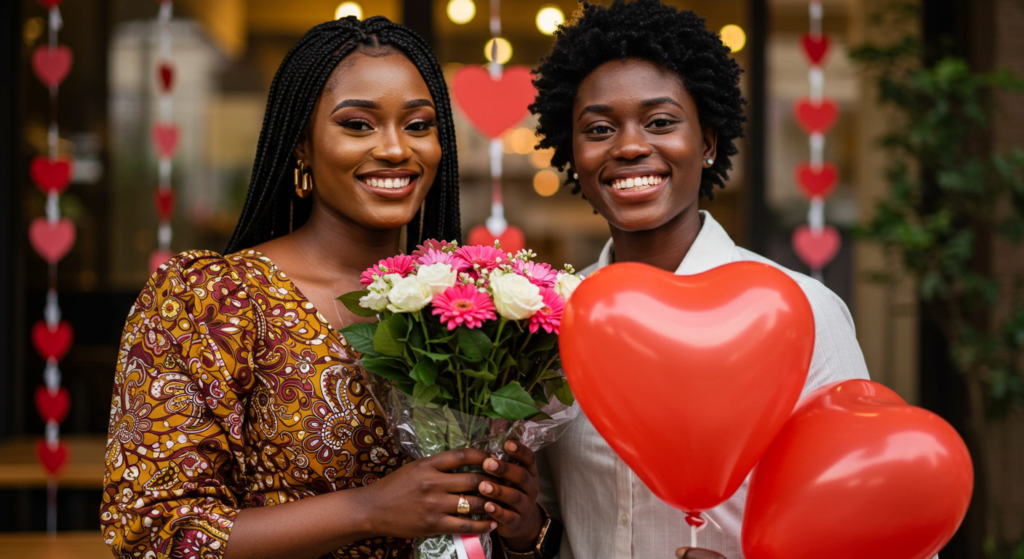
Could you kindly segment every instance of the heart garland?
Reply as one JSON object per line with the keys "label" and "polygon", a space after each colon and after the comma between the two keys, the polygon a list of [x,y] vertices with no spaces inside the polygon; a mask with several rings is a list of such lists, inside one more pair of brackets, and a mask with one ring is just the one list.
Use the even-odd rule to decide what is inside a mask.
{"label": "heart garland", "polygon": [[66,158],[50,159],[43,156],[37,156],[32,159],[30,166],[30,175],[34,183],[46,194],[55,193],[60,195],[70,182],[72,173],[72,164],[70,159]]}
{"label": "heart garland", "polygon": [[808,33],[803,35],[801,40],[804,52],[812,65],[821,65],[822,60],[824,59],[829,49],[829,39],[827,35],[819,35],[816,37]]}
{"label": "heart garland", "polygon": [[494,78],[485,67],[466,65],[459,69],[455,74],[452,81],[452,92],[458,106],[477,130],[491,140],[499,138],[504,132],[518,123],[529,114],[529,107],[537,94],[532,82],[532,76],[528,68],[521,66],[515,66],[504,69],[500,78]]}
{"label": "heart garland", "polygon": [[52,265],[56,264],[69,252],[73,245],[76,237],[75,225],[67,218],[61,218],[55,222],[51,222],[47,217],[37,217],[31,221],[29,233],[30,243],[37,253],[47,262]]}
{"label": "heart garland", "polygon": [[808,225],[802,225],[795,230],[792,240],[793,247],[798,257],[811,269],[821,269],[835,258],[841,246],[841,238],[837,230],[831,226],[825,226],[819,233],[815,233]]}
{"label": "heart garland", "polygon": [[65,79],[71,68],[73,60],[72,52],[67,46],[59,45],[54,48],[47,45],[41,45],[35,49],[32,59],[32,66],[37,79],[49,88],[55,88]]}
{"label": "heart garland", "polygon": [[62,441],[58,442],[55,446],[51,447],[44,439],[37,442],[36,451],[37,458],[49,475],[54,476],[59,472],[68,461],[70,453],[66,444]]}
{"label": "heart garland", "polygon": [[156,66],[155,78],[159,97],[159,111],[151,132],[154,147],[159,159],[158,168],[158,182],[154,198],[154,204],[158,220],[157,246],[150,255],[148,261],[150,273],[155,272],[158,267],[171,258],[170,246],[172,233],[171,222],[176,203],[175,193],[172,189],[171,178],[172,163],[179,146],[181,135],[180,127],[172,121],[172,93],[176,77],[176,69],[171,59],[171,40],[170,23],[173,6],[171,0],[161,0],[156,22],[159,48],[159,60]]}
{"label": "heart garland", "polygon": [[39,320],[33,326],[31,334],[33,344],[38,354],[48,361],[52,360],[61,361],[70,349],[73,342],[73,329],[67,321],[62,320],[52,329],[45,320]]}
{"label": "heart garland", "polygon": [[500,244],[502,251],[515,254],[526,247],[525,242],[525,236],[522,230],[518,227],[514,225],[508,225],[505,230],[499,235],[495,236],[483,225],[477,225],[470,230],[469,237],[469,245],[493,246],[496,241]]}
{"label": "heart garland", "polygon": [[153,139],[157,152],[161,158],[172,158],[177,149],[180,136],[180,132],[178,126],[172,123],[156,123],[153,128]]}
{"label": "heart garland", "polygon": [[807,134],[828,134],[838,118],[838,105],[832,99],[825,99],[815,102],[807,98],[800,98],[794,106],[794,114],[799,124]]}
{"label": "heart garland", "polygon": [[161,93],[169,92],[172,90],[174,75],[174,65],[165,62],[158,65],[158,78],[161,88]]}
{"label": "heart garland", "polygon": [[807,198],[812,199],[816,197],[827,198],[831,193],[835,186],[838,179],[838,172],[835,166],[831,163],[824,163],[820,168],[816,168],[808,163],[802,163],[797,166],[796,173],[797,183]]}
{"label": "heart garland", "polygon": [[70,397],[68,392],[64,387],[60,387],[55,393],[51,393],[45,386],[38,386],[35,395],[35,403],[42,419],[47,422],[54,421],[58,423],[62,423],[66,417],[70,406]]}

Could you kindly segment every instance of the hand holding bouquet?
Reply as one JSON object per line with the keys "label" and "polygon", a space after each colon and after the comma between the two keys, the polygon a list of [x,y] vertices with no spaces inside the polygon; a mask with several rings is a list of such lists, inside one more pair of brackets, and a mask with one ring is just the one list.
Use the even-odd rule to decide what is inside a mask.
{"label": "hand holding bouquet", "polygon": [[[553,441],[578,413],[561,368],[557,339],[565,302],[582,280],[569,265],[560,272],[534,260],[535,254],[525,249],[514,255],[504,253],[499,246],[464,246],[429,240],[411,255],[390,257],[362,273],[361,282],[367,288],[338,298],[356,315],[379,318],[378,323],[356,323],[341,330],[351,347],[362,354],[362,367],[387,381],[370,385],[386,410],[392,427],[403,450],[416,459],[456,448],[479,448],[504,458],[503,443],[511,437],[533,450]],[[453,537],[441,536],[417,542],[417,557],[456,558]],[[490,547],[487,535],[481,537],[484,550]]]}

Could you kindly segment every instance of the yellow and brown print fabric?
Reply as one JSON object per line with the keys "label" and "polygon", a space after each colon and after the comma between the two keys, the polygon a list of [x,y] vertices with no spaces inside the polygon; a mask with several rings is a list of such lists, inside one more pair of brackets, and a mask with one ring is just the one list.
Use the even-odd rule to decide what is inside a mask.
{"label": "yellow and brown print fabric", "polygon": [[[224,257],[213,252],[187,252],[166,263],[149,281],[129,314],[119,351],[111,410],[101,522],[104,538],[117,557],[221,558],[228,543],[234,517],[242,508],[274,505],[328,492],[367,485],[401,465],[382,415],[367,391],[352,351],[270,259],[252,250]],[[336,557],[357,558],[407,557],[411,550],[408,541],[381,538],[360,542],[332,554]]]}

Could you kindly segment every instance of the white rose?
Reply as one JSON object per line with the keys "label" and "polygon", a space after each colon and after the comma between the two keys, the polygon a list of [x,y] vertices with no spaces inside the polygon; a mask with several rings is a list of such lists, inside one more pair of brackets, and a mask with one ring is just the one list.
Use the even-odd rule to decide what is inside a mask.
{"label": "white rose", "polygon": [[387,308],[388,302],[388,293],[390,290],[390,284],[382,278],[377,278],[367,289],[369,293],[359,299],[360,306],[379,312]]}
{"label": "white rose", "polygon": [[557,293],[567,301],[580,284],[583,278],[575,274],[571,274],[564,272],[559,272],[555,288],[556,293]]}
{"label": "white rose", "polygon": [[454,286],[457,280],[457,272],[448,263],[437,263],[419,267],[416,275],[420,281],[427,285],[433,295],[437,295],[442,293],[448,288]]}
{"label": "white rose", "polygon": [[490,278],[490,288],[492,292],[496,309],[502,317],[512,320],[519,320],[528,318],[544,307],[543,299],[540,293],[540,288],[524,277],[516,274],[501,274],[496,277],[493,273]]}
{"label": "white rose", "polygon": [[387,307],[392,312],[417,312],[432,301],[433,296],[428,285],[413,274],[404,278],[398,277],[391,280],[392,287],[388,295],[390,303]]}

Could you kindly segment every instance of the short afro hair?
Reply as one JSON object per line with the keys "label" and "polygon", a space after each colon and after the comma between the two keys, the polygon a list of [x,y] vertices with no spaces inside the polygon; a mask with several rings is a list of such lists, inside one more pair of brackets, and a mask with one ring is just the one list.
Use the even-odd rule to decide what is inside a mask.
{"label": "short afro hair", "polygon": [[[734,140],[743,136],[744,101],[739,86],[741,69],[717,34],[707,29],[704,19],[689,11],[667,6],[659,0],[639,0],[630,3],[616,0],[607,8],[584,1],[572,20],[558,29],[552,50],[535,72],[534,84],[538,93],[530,109],[538,118],[539,148],[555,148],[550,164],[562,171],[569,164],[572,151],[572,116],[579,85],[591,72],[609,60],[633,58],[645,59],[677,73],[696,104],[701,128],[712,128],[717,134],[717,155],[713,165],[703,170],[699,194],[713,200],[714,185],[723,187],[733,163],[729,159],[738,152]],[[574,184],[573,194],[580,192],[578,181],[570,177],[566,182]]]}

